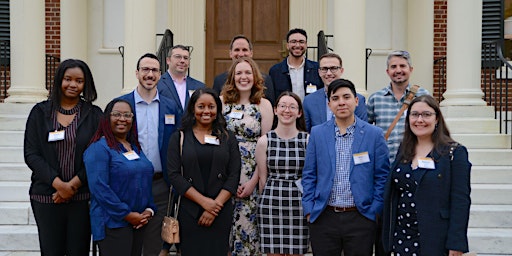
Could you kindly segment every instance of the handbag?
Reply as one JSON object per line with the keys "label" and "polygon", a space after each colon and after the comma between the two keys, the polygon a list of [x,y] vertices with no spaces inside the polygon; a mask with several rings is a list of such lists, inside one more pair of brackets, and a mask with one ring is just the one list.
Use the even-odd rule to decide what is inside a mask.
{"label": "handbag", "polygon": [[[178,214],[181,198],[181,196],[178,197],[178,202],[176,206],[173,201],[171,204],[171,201],[174,197],[172,193],[173,189],[171,185],[170,190],[168,204],[166,216],[164,216],[162,227],[161,236],[164,241],[170,244],[180,243],[179,228]],[[180,131],[180,155],[182,155],[183,137],[183,132]],[[170,216],[170,212],[171,206],[175,207],[173,216]],[[183,166],[181,166],[181,172],[183,176]]]}

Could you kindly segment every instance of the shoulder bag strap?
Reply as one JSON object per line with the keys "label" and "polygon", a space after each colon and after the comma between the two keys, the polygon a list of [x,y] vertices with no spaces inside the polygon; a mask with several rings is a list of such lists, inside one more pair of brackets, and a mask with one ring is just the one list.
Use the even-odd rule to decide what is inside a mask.
{"label": "shoulder bag strap", "polygon": [[412,85],[401,108],[395,117],[393,121],[390,126],[389,126],[385,135],[385,139],[388,140],[389,136],[399,120],[402,114],[403,114],[410,104],[410,103],[414,98],[420,86],[418,85]]}

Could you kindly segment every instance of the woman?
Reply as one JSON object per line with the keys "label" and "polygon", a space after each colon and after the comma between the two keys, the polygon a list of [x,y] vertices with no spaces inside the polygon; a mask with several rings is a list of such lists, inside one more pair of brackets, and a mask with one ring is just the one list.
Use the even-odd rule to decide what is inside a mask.
{"label": "woman", "polygon": [[105,107],[105,116],[101,121],[100,126],[84,155],[84,160],[89,180],[89,187],[91,191],[91,223],[94,242],[98,241],[100,255],[141,255],[144,229],[149,220],[154,214],[156,207],[153,202],[152,190],[153,165],[146,157],[142,151],[138,139],[134,117],[133,110],[129,102],[121,99],[114,99]]}
{"label": "woman", "polygon": [[[214,90],[207,88],[196,89],[191,97],[181,122],[180,132],[176,132],[171,136],[168,153],[168,162],[169,178],[174,188],[181,196],[178,214],[180,225],[180,241],[181,255],[210,255],[227,256],[229,248],[229,235],[232,222],[233,204],[230,199],[236,192],[240,176],[239,172],[241,163],[237,140],[233,133],[226,130],[226,122],[221,112],[221,101]],[[179,144],[183,135],[183,145]]]}
{"label": "woman", "polygon": [[468,160],[467,148],[453,141],[447,128],[438,104],[432,96],[426,95],[415,98],[411,103],[407,112],[404,137],[396,159],[389,174],[385,192],[383,235],[384,247],[386,251],[392,251],[397,255],[441,255],[458,256],[468,251],[467,229],[468,225],[470,204],[470,176],[471,164]]}
{"label": "woman", "polygon": [[31,205],[38,228],[40,249],[43,255],[89,255],[90,237],[89,210],[88,206],[89,196],[85,168],[82,160],[82,156],[90,140],[97,128],[102,112],[100,108],[92,104],[97,97],[93,76],[87,64],[80,60],[69,59],[62,62],[57,69],[54,82],[54,87],[48,100],[36,104],[32,109],[27,120],[24,141],[24,152],[25,162],[32,171],[30,191],[29,189]]}
{"label": "woman", "polygon": [[278,98],[274,112],[277,117],[277,126],[258,140],[256,148],[256,158],[259,174],[261,195],[259,199],[258,215],[261,247],[261,252],[269,255],[303,255],[308,252],[309,230],[303,212],[301,200],[303,196],[296,184],[300,182],[305,159],[306,147],[308,138],[301,100],[297,95],[291,92],[283,92]]}
{"label": "woman", "polygon": [[243,57],[234,61],[229,71],[226,83],[221,93],[221,99],[223,103],[223,114],[226,118],[228,130],[234,132],[238,140],[242,159],[241,177],[235,200],[235,207],[231,240],[232,255],[259,255],[259,237],[257,225],[257,194],[255,189],[258,183],[258,176],[256,168],[255,151],[257,141],[260,136],[267,133],[271,128],[273,120],[272,105],[264,96],[264,80],[255,62],[251,58]]}

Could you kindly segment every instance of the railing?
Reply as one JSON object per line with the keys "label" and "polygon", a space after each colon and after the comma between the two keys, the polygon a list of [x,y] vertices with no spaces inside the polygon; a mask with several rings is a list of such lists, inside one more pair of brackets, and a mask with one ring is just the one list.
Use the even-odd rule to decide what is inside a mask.
{"label": "railing", "polygon": [[8,41],[0,41],[0,102],[2,102],[8,96],[7,91],[7,90],[10,86],[10,53],[9,55],[10,49],[10,42]]}
{"label": "railing", "polygon": [[45,86],[48,91],[48,95],[51,95],[52,90],[54,85],[54,81],[55,73],[60,63],[60,59],[61,58],[46,54],[45,59],[45,68],[46,76]]}
{"label": "railing", "polygon": [[[433,63],[434,67],[434,77],[438,79],[434,79],[434,88],[437,88],[437,98],[438,102],[440,102],[444,99],[443,96],[442,96],[446,89],[446,57],[440,57],[442,58],[435,59]],[[436,91],[434,91],[434,98],[436,95]]]}
{"label": "railing", "polygon": [[166,71],[168,69],[166,61],[166,59],[168,52],[173,46],[173,33],[168,29],[166,29],[164,33],[165,34],[157,34],[157,36],[163,36],[162,40],[161,41],[156,54],[159,60],[160,64],[160,69],[162,73]]}

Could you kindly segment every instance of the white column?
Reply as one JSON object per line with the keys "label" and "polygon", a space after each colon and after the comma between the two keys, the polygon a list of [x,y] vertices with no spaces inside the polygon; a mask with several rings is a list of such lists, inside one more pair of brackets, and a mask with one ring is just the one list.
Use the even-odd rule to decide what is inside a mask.
{"label": "white column", "polygon": [[87,23],[87,1],[79,0],[66,0],[61,2],[60,9],[61,47],[61,60],[72,58],[75,59],[80,59],[87,62],[87,38],[88,34]]}
{"label": "white column", "polygon": [[15,1],[10,1],[10,11],[11,39],[10,43],[11,65],[11,87],[8,91],[10,96],[4,101],[9,102],[31,103],[38,102],[47,98],[48,92],[45,87],[45,0],[17,0]]}
{"label": "white column", "polygon": [[138,82],[135,75],[137,61],[144,53],[156,53],[156,4],[155,0],[147,0],[143,1],[135,0],[126,0],[125,5],[125,34],[124,57],[124,87],[121,93],[127,93],[132,91],[136,87]]}
{"label": "white column", "polygon": [[482,1],[453,0],[449,0],[447,8],[447,85],[447,90],[443,95],[445,99],[441,103],[442,106],[484,106],[487,104],[482,99],[483,93],[481,89],[481,31]]}
{"label": "white column", "polygon": [[365,86],[366,42],[366,37],[365,33],[366,25],[365,19],[366,11],[366,0],[353,1],[351,0],[334,1],[334,26],[333,30],[334,40],[334,52],[338,54],[342,57],[344,70],[343,78],[350,80],[356,85],[357,93],[366,94]]}

